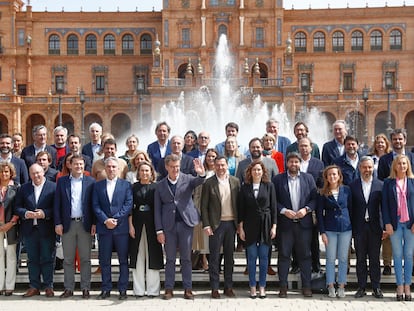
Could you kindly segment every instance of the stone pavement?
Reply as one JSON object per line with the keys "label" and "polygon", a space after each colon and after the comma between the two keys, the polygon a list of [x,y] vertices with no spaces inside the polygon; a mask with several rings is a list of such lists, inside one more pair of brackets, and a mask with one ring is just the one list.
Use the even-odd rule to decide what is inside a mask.
{"label": "stone pavement", "polygon": [[[276,290],[270,288],[265,299],[249,299],[247,289],[240,287],[235,289],[237,298],[230,299],[223,296],[218,300],[210,299],[210,290],[205,287],[198,287],[193,290],[196,296],[193,302],[182,298],[183,292],[178,290],[174,292],[176,296],[167,302],[159,298],[136,298],[130,295],[126,301],[119,301],[117,292],[114,292],[110,299],[103,301],[94,299],[100,292],[95,290],[91,292],[92,297],[88,300],[82,300],[78,291],[74,297],[63,300],[58,297],[62,291],[55,291],[57,297],[51,298],[40,296],[33,298],[21,298],[24,290],[20,289],[10,297],[0,296],[0,311],[10,310],[15,311],[43,310],[64,311],[68,310],[72,311],[93,310],[125,310],[144,311],[148,310],[165,311],[181,310],[192,311],[202,310],[221,311],[236,311],[247,310],[251,311],[269,309],[285,311],[303,311],[307,310],[318,311],[369,311],[396,310],[403,311],[414,310],[414,302],[399,302],[395,301],[393,289],[386,290],[384,299],[375,299],[369,294],[365,297],[357,300],[352,297],[354,291],[349,290],[345,299],[332,299],[318,293],[312,298],[304,298],[295,291],[288,292],[289,297],[285,299],[278,298]],[[131,290],[127,293],[131,295]]]}

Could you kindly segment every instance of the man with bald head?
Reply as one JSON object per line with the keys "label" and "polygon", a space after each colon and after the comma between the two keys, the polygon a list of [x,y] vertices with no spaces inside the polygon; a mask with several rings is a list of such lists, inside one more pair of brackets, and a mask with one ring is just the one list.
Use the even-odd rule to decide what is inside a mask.
{"label": "man with bald head", "polygon": [[189,155],[189,156],[200,159],[201,162],[204,163],[206,153],[207,153],[209,142],[210,144],[210,134],[207,132],[203,131],[198,134],[197,142],[197,146],[198,145],[196,149],[187,154]]}

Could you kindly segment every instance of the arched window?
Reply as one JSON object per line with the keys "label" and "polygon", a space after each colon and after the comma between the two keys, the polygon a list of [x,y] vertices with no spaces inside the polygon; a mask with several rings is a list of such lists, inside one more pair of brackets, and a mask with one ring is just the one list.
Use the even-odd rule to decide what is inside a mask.
{"label": "arched window", "polygon": [[140,39],[140,54],[152,54],[152,37],[148,34],[143,34]]}
{"label": "arched window", "polygon": [[402,35],[401,31],[397,30],[392,30],[390,34],[390,49],[393,50],[401,50],[402,48]]}
{"label": "arched window", "polygon": [[332,39],[332,45],[333,51],[344,51],[344,35],[343,33],[339,31],[335,31],[333,34]]}
{"label": "arched window", "polygon": [[110,34],[109,34],[104,37],[104,55],[115,55],[115,39],[114,35]]}
{"label": "arched window", "polygon": [[373,51],[377,50],[381,51],[383,48],[383,37],[381,32],[377,30],[375,30],[371,33],[370,38],[370,46]]}
{"label": "arched window", "polygon": [[360,31],[354,31],[351,36],[351,50],[354,51],[362,51],[363,49],[363,33]]}
{"label": "arched window", "polygon": [[85,49],[86,47],[85,54],[88,55],[96,55],[97,53],[97,40],[95,35],[93,34],[88,34],[85,41]]}
{"label": "arched window", "polygon": [[134,40],[132,36],[133,35],[127,34],[122,37],[122,54],[125,55],[130,55],[134,54]]}
{"label": "arched window", "polygon": [[221,24],[218,28],[218,37],[219,39],[222,34],[223,34],[227,36],[228,36],[228,31],[227,26],[222,24],[222,26]]}
{"label": "arched window", "polygon": [[60,55],[60,39],[58,35],[51,35],[49,38],[49,54],[52,55]]}
{"label": "arched window", "polygon": [[78,38],[76,35],[72,34],[67,37],[67,55],[77,55],[79,54],[78,43]]}
{"label": "arched window", "polygon": [[313,38],[314,52],[324,52],[325,50],[325,34],[322,32],[319,31],[315,33]]}
{"label": "arched window", "polygon": [[303,32],[299,32],[295,34],[294,44],[295,42],[295,52],[306,52],[306,48],[307,42],[306,34]]}

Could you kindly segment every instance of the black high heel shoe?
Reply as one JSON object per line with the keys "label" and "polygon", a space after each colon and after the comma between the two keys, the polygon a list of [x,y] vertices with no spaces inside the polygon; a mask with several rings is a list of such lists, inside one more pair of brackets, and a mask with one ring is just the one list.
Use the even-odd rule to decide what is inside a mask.
{"label": "black high heel shoe", "polygon": [[411,294],[407,295],[406,293],[404,300],[407,301],[412,301],[412,299]]}
{"label": "black high heel shoe", "polygon": [[396,294],[396,300],[399,301],[403,301],[404,300],[403,295],[404,294]]}

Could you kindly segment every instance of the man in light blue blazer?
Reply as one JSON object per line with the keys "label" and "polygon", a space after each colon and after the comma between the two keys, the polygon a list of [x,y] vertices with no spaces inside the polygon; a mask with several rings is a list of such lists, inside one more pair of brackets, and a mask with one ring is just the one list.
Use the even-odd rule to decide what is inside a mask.
{"label": "man in light blue blazer", "polygon": [[130,183],[117,177],[119,169],[118,159],[114,157],[108,157],[105,161],[105,170],[107,178],[96,183],[94,187],[92,198],[92,204],[96,219],[96,228],[99,238],[99,261],[102,273],[102,279],[101,292],[97,299],[106,299],[110,297],[110,292],[112,288],[111,269],[112,248],[114,247],[118,256],[120,270],[118,284],[118,289],[120,294],[119,299],[123,300],[127,298],[127,290],[129,273],[128,268],[128,252],[129,230],[128,217],[133,203],[131,186]]}
{"label": "man in light blue blazer", "polygon": [[199,175],[194,176],[180,172],[180,158],[174,154],[170,154],[165,159],[165,164],[168,175],[157,184],[155,195],[155,225],[158,242],[164,245],[166,255],[165,276],[165,293],[163,298],[167,300],[173,298],[173,291],[175,280],[175,266],[177,247],[180,253],[180,259],[185,299],[193,299],[192,286],[192,273],[191,252],[194,226],[198,224],[200,220],[200,215],[193,202],[192,197],[193,190],[204,182],[205,173],[203,165],[199,159],[193,159],[195,172]]}

